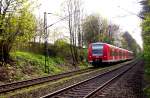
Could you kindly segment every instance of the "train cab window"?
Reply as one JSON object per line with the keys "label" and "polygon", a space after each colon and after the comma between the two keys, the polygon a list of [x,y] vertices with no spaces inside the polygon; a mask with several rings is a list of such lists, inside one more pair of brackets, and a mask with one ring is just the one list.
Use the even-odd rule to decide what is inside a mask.
{"label": "train cab window", "polygon": [[92,54],[98,56],[102,56],[103,54],[103,44],[92,44]]}

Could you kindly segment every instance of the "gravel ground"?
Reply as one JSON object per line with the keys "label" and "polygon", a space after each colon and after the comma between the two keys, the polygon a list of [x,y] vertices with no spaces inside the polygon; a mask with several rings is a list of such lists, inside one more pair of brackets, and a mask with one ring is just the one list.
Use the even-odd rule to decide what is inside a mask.
{"label": "gravel ground", "polygon": [[132,70],[128,71],[129,72],[125,74],[118,80],[113,84],[105,89],[104,89],[93,96],[93,98],[146,98],[143,93],[142,88],[143,90],[143,83],[144,83],[143,79],[143,75],[144,67],[143,62],[142,62],[138,64],[138,66],[133,67]]}

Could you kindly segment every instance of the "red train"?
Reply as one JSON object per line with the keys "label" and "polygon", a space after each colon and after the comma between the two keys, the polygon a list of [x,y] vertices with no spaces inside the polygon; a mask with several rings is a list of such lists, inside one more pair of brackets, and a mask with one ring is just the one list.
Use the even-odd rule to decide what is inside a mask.
{"label": "red train", "polygon": [[133,52],[129,51],[125,49],[120,48],[106,43],[102,43],[98,42],[97,43],[93,43],[89,44],[88,51],[88,62],[92,63],[94,65],[98,63],[110,63],[122,61],[129,60],[133,58]]}

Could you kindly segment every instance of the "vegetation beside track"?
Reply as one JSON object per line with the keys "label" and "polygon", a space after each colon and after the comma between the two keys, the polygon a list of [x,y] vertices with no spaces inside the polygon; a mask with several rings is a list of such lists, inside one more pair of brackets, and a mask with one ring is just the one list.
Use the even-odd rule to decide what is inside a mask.
{"label": "vegetation beside track", "polygon": [[145,66],[145,73],[144,71],[146,83],[146,88],[144,90],[148,97],[149,98],[150,98],[150,39],[149,41],[150,37],[150,9],[149,11],[150,7],[150,0],[142,0],[141,3],[143,6],[143,11],[141,13],[144,17],[142,25],[142,35],[144,43],[143,46],[144,46],[143,49],[144,47],[144,52]]}
{"label": "vegetation beside track", "polygon": [[[43,55],[33,53],[29,52],[17,51],[11,53],[11,57],[13,60],[14,61],[12,65],[15,65],[13,66],[12,66],[8,64],[3,67],[0,69],[1,71],[2,76],[0,76],[1,85],[2,84],[6,82],[11,82],[20,80],[24,80],[28,79],[37,78],[42,76],[46,76],[50,74],[52,75],[69,71],[77,69],[75,67],[70,64],[69,63],[67,60],[61,57],[48,57],[47,64],[47,66],[49,69],[47,73],[45,73],[45,65],[44,67],[45,61],[45,56]],[[81,62],[78,67],[78,69],[80,69],[88,67],[88,64],[86,63]]]}
{"label": "vegetation beside track", "polygon": [[73,84],[84,80],[91,77],[95,76],[100,73],[102,73],[109,70],[112,70],[119,67],[123,66],[123,64],[126,64],[132,61],[127,61],[129,62],[123,62],[125,63],[115,65],[113,66],[109,66],[107,67],[94,70],[91,72],[87,72],[87,73],[72,75],[74,76],[64,78],[57,81],[49,82],[44,83],[32,86],[25,88],[20,89],[13,92],[8,92],[7,94],[3,95],[1,93],[0,98],[2,97],[7,98],[14,96],[18,98],[19,96],[19,98],[23,96],[25,96],[29,98],[33,98],[33,96],[35,97],[40,96],[44,94],[58,90],[67,87],[65,86],[73,85]]}

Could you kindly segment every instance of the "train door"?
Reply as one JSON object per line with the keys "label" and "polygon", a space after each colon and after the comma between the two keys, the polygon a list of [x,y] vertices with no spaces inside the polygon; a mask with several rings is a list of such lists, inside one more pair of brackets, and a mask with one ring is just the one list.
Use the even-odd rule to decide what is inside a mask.
{"label": "train door", "polygon": [[102,60],[103,62],[107,62],[109,59],[109,46],[106,44],[104,44],[103,47],[104,48],[103,51],[103,56]]}
{"label": "train door", "polygon": [[113,57],[112,59],[112,48],[113,47],[109,46],[109,61],[112,61]]}
{"label": "train door", "polygon": [[115,49],[116,48],[112,47],[112,62],[116,61],[115,60]]}
{"label": "train door", "polygon": [[93,45],[89,44],[88,51],[88,62],[92,62],[92,46]]}
{"label": "train door", "polygon": [[118,52],[117,48],[116,47],[114,52],[115,60],[116,62],[118,58],[117,56]]}

